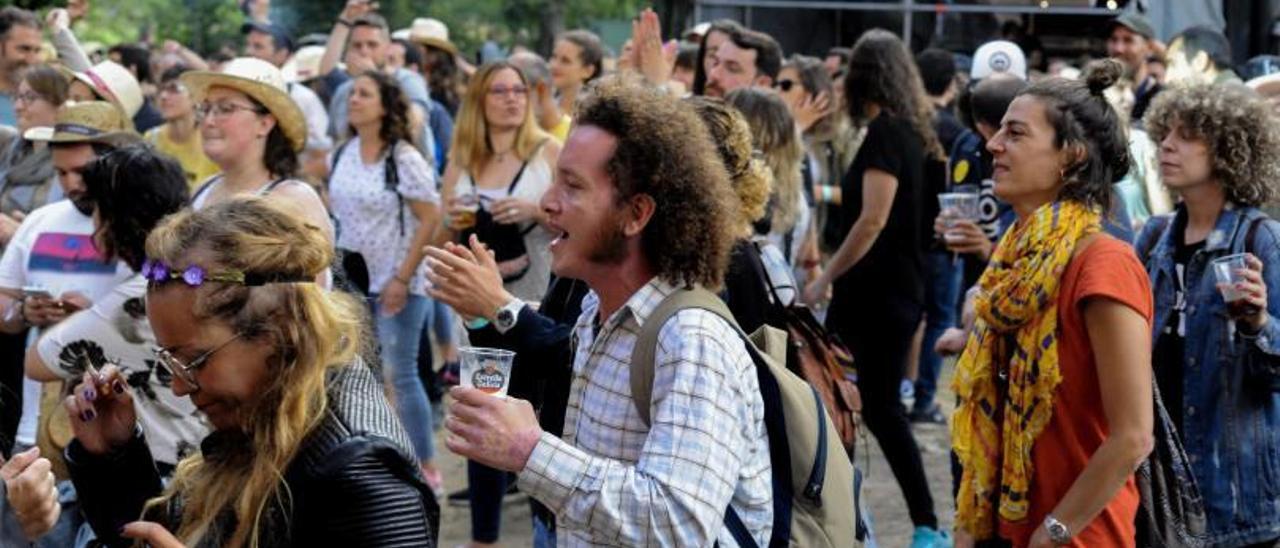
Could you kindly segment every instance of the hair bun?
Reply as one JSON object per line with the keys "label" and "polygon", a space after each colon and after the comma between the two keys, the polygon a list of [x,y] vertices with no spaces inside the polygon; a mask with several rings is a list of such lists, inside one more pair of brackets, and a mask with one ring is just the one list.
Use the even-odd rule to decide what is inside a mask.
{"label": "hair bun", "polygon": [[1123,66],[1120,62],[1113,59],[1102,59],[1088,64],[1085,68],[1083,78],[1091,94],[1101,96],[1103,91],[1113,86],[1123,76]]}

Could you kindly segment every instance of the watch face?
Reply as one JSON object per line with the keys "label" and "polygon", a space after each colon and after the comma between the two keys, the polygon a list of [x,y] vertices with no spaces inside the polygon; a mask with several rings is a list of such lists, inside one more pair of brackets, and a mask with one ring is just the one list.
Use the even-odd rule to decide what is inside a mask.
{"label": "watch face", "polygon": [[1052,540],[1059,543],[1069,542],[1070,539],[1068,531],[1065,525],[1061,523],[1056,522],[1048,525],[1048,531]]}
{"label": "watch face", "polygon": [[508,309],[503,309],[497,314],[496,319],[497,323],[507,326],[513,324],[515,319],[514,314]]}

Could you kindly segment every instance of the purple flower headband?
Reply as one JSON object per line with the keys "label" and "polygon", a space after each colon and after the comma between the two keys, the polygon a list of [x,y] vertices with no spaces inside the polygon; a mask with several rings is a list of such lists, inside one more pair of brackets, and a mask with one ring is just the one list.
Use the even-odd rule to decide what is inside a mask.
{"label": "purple flower headband", "polygon": [[233,284],[247,286],[259,286],[271,283],[295,283],[310,282],[315,280],[304,276],[277,274],[264,275],[232,270],[209,272],[199,265],[192,265],[180,270],[169,266],[157,260],[147,259],[142,266],[141,274],[146,280],[156,283],[162,283],[179,280],[192,287],[199,287],[207,281]]}

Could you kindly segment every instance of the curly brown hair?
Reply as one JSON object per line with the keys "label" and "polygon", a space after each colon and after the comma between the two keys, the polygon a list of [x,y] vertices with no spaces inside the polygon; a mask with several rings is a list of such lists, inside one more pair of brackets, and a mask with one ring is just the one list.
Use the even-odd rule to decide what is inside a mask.
{"label": "curly brown hair", "polygon": [[[380,102],[384,113],[380,125],[379,135],[386,146],[390,147],[394,143],[403,141],[415,145],[410,126],[410,110],[409,101],[397,81],[390,76],[378,70],[369,70],[356,76],[356,79],[367,78],[373,82],[377,90]],[[357,135],[354,126],[349,126],[348,135]]]}
{"label": "curly brown hair", "polygon": [[701,285],[714,291],[722,285],[731,250],[743,221],[739,213],[739,203],[730,185],[729,177],[706,128],[691,105],[650,87],[636,85],[621,78],[611,77],[598,82],[594,90],[578,104],[574,125],[596,127],[617,138],[616,149],[605,168],[616,189],[619,205],[638,195],[646,195],[655,201],[655,212],[641,235],[641,249],[663,280],[675,285]]}
{"label": "curly brown hair", "polygon": [[[768,168],[761,159],[755,156],[750,126],[740,112],[719,98],[703,96],[690,96],[684,100],[691,104],[699,114],[707,128],[721,158],[730,175],[730,182],[741,205],[740,212],[745,223],[753,223],[764,217],[772,188],[772,176]],[[750,225],[746,225],[746,235],[750,236]]]}
{"label": "curly brown hair", "polygon": [[1148,134],[1157,146],[1174,130],[1186,138],[1205,142],[1212,162],[1212,172],[1223,187],[1228,201],[1247,206],[1260,206],[1276,199],[1271,184],[1280,178],[1280,129],[1266,101],[1243,85],[1229,84],[1225,85],[1197,85],[1174,88],[1160,93],[1144,118]]}

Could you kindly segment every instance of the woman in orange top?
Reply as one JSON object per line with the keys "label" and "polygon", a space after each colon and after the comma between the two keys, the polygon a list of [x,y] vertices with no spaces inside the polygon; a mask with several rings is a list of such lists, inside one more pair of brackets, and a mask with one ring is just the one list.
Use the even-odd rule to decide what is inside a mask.
{"label": "woman in orange top", "polygon": [[1147,276],[1129,245],[1100,232],[1101,214],[1111,199],[1111,187],[1128,169],[1126,142],[1118,120],[1101,93],[1118,79],[1122,69],[1115,61],[1102,61],[1088,67],[1085,81],[1049,79],[1026,88],[1009,107],[998,133],[987,143],[994,160],[995,194],[1013,206],[1019,219],[1004,236],[978,286],[976,327],[957,367],[954,386],[961,403],[953,420],[953,445],[964,469],[957,501],[957,546],[972,545],[974,539],[1003,539],[1018,547],[1081,546],[1095,547],[1134,546],[1134,520],[1139,500],[1132,473],[1152,447],[1153,403],[1149,345],[1132,342],[1148,340],[1153,304]]}

